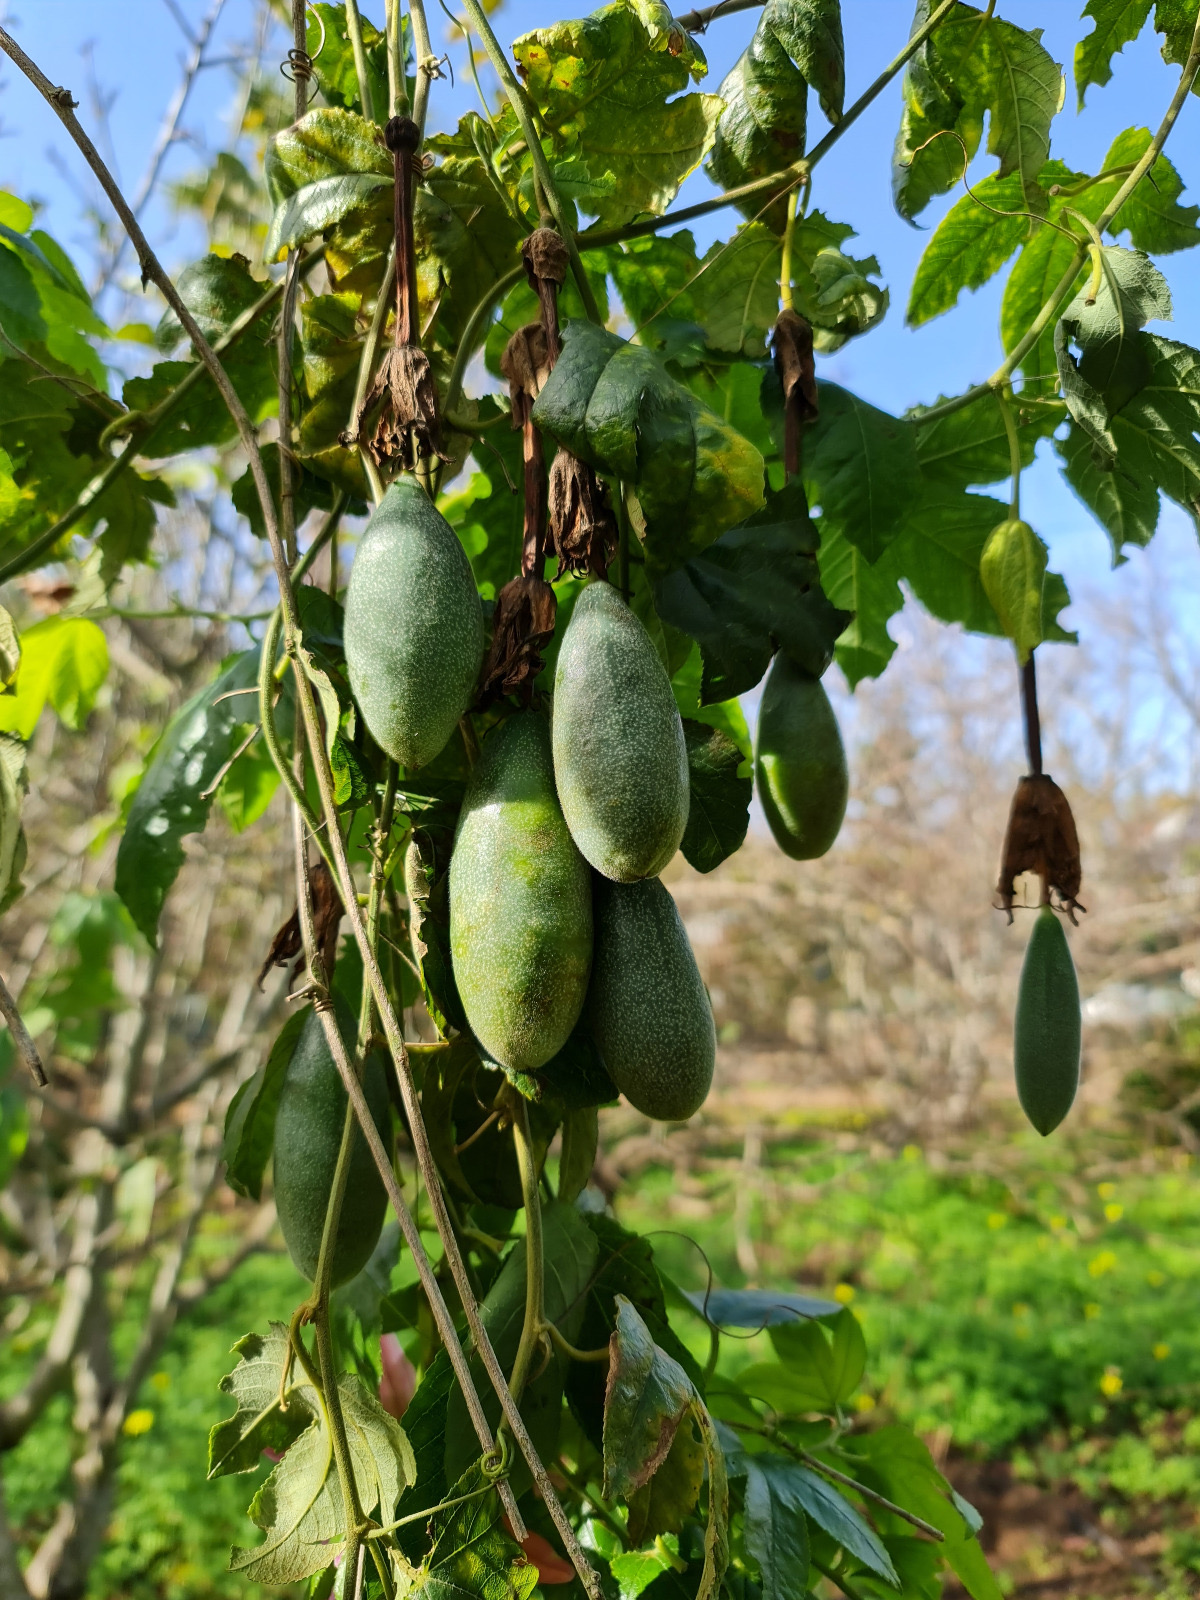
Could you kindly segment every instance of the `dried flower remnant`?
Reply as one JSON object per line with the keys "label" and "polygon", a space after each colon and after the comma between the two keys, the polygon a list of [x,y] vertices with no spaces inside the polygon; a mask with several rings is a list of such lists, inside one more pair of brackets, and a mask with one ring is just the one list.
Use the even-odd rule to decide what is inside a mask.
{"label": "dried flower remnant", "polygon": [[592,468],[564,448],[559,448],[550,469],[548,499],[549,531],[561,568],[576,575],[604,576],[618,543],[616,521],[606,502],[604,491]]}
{"label": "dried flower remnant", "polygon": [[[344,910],[341,898],[331,873],[323,860],[318,860],[310,869],[309,880],[313,904],[314,934],[326,980],[331,977],[336,958],[338,933]],[[298,906],[275,934],[257,978],[259,989],[273,966],[285,967],[297,956],[302,956],[303,949]]]}
{"label": "dried flower remnant", "polygon": [[1036,874],[1042,882],[1044,898],[1055,892],[1074,923],[1076,910],[1086,911],[1077,898],[1081,885],[1081,860],[1076,826],[1066,795],[1048,775],[1040,773],[1024,776],[1019,780],[1010,811],[1002,855],[998,892],[1001,905],[1012,922],[1016,878],[1027,872]]}
{"label": "dried flower remnant", "polygon": [[403,471],[432,456],[449,461],[443,446],[437,392],[428,358],[418,345],[417,298],[412,216],[413,179],[421,170],[417,149],[420,139],[419,129],[409,117],[392,117],[385,128],[385,142],[392,153],[395,173],[394,212],[397,299],[393,343],[382,359],[355,422],[353,439],[361,437],[364,421],[378,409],[377,421],[366,447],[378,467],[394,461]]}
{"label": "dried flower remnant", "polygon": [[523,574],[505,584],[497,598],[493,618],[493,634],[483,672],[479,705],[483,706],[504,695],[518,694],[526,705],[531,701],[534,681],[545,667],[541,651],[553,636],[557,604],[553,588],[542,578]]}
{"label": "dried flower remnant", "polygon": [[813,330],[808,321],[791,308],[781,310],[774,326],[771,342],[774,364],[783,391],[785,424],[784,465],[789,478],[798,472],[801,427],[804,423],[816,419],[819,409],[813,350]]}

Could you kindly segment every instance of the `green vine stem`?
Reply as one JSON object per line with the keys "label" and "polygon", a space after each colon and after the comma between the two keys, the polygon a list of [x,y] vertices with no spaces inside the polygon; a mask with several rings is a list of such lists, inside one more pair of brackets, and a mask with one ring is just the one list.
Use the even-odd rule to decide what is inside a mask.
{"label": "green vine stem", "polygon": [[793,187],[788,194],[785,230],[782,245],[780,275],[780,302],[783,309],[793,310],[792,269],[793,245],[799,195],[799,187]]}
{"label": "green vine stem", "polygon": [[1003,420],[1009,449],[1011,482],[1010,505],[1010,519],[1020,520],[1020,483],[1022,471],[1019,437],[1011,402],[1012,392],[1010,387],[1006,390],[1002,389],[996,390],[995,395]]}
{"label": "green vine stem", "polygon": [[520,1402],[535,1357],[542,1347],[546,1333],[544,1307],[545,1266],[542,1220],[537,1168],[532,1143],[527,1104],[523,1096],[517,1095],[512,1127],[525,1212],[526,1276],[526,1301],[523,1327],[509,1382],[509,1389],[515,1402]]}
{"label": "green vine stem", "polygon": [[389,88],[389,116],[409,115],[409,104],[403,54],[401,12],[401,0],[386,0],[385,15]]}
{"label": "green vine stem", "polygon": [[528,100],[489,22],[480,0],[464,0],[467,12],[499,77],[523,132],[531,157],[535,179],[541,186],[568,251],[574,276],[589,320],[600,325],[602,319],[576,243],[574,230],[570,227],[536,128]]}
{"label": "green vine stem", "polygon": [[[398,773],[397,763],[388,758],[383,791],[376,817],[372,853],[372,864],[367,907],[367,938],[373,952],[378,953],[379,921],[385,880],[389,863],[388,845],[394,818]],[[373,999],[369,984],[364,976],[360,1008],[357,1052],[360,1059],[366,1056],[372,1031]]]}
{"label": "green vine stem", "polygon": [[437,59],[433,52],[422,0],[409,0],[409,18],[412,31],[416,74],[414,90],[413,118],[423,136],[431,84],[437,70]]}
{"label": "green vine stem", "polygon": [[[292,396],[294,327],[299,284],[298,271],[300,252],[294,247],[287,251],[282,303],[277,340],[278,360],[277,391],[278,395],[280,499],[280,510],[284,548],[290,563],[296,560],[295,492],[296,476],[293,455]],[[293,53],[297,61],[307,60],[306,8],[305,0],[292,0]],[[304,116],[307,108],[308,71],[293,72],[294,92],[294,117],[297,122]]]}
{"label": "green vine stem", "polygon": [[588,1364],[608,1363],[612,1357],[609,1345],[588,1350],[582,1350],[570,1343],[552,1322],[543,1322],[543,1329],[557,1349],[572,1361]]}
{"label": "green vine stem", "polygon": [[827,1564],[820,1561],[815,1556],[810,1556],[810,1565],[819,1572],[838,1588],[847,1600],[867,1600],[861,1591]]}
{"label": "green vine stem", "polygon": [[[962,395],[922,413],[914,421],[919,427],[950,414],[1003,387],[1037,343],[1074,287],[1077,277],[1094,245],[1090,237],[1079,244],[1068,267],[1026,333],[991,376]],[[1093,226],[1097,237],[1102,237],[1144,177],[1152,170],[1200,72],[1200,17],[1199,13],[1188,56],[1182,69],[1179,82],[1163,120],[1146,150]]]}
{"label": "green vine stem", "polygon": [[375,116],[369,74],[362,34],[361,20],[356,0],[346,0],[345,7],[346,26],[354,62],[362,114],[368,122],[374,122]]}
{"label": "green vine stem", "polygon": [[481,335],[497,302],[514,286],[525,279],[524,264],[519,264],[495,282],[476,305],[467,321],[457,348],[447,384],[443,415],[452,412],[461,396],[464,377]]}

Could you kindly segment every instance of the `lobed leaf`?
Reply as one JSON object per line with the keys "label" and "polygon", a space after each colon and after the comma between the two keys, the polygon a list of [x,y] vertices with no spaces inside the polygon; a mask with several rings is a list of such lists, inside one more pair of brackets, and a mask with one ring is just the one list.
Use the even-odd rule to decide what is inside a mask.
{"label": "lobed leaf", "polygon": [[921,258],[911,287],[906,319],[911,326],[918,326],[955,306],[963,288],[978,289],[1004,265],[1020,245],[1029,225],[1026,217],[996,214],[1022,210],[1024,198],[1019,174],[1010,174],[1007,178],[986,177],[952,207],[939,224]]}
{"label": "lobed leaf", "polygon": [[900,532],[918,490],[919,474],[912,428],[837,385],[823,381],[820,386],[820,417],[805,432],[804,473],[810,504],[820,506],[822,539],[841,537],[857,548],[869,563],[876,563]]}
{"label": "lobed leaf", "polygon": [[579,156],[593,179],[611,174],[613,187],[586,202],[604,227],[620,227],[642,212],[662,214],[708,150],[721,101],[716,96],[680,93],[708,72],[700,45],[672,19],[666,6],[640,0],[616,0],[585,18],[555,23],[519,37],[512,48],[530,98],[557,146]]}
{"label": "lobed leaf", "polygon": [[789,1465],[773,1455],[744,1456],[745,1475],[743,1537],[747,1554],[758,1564],[764,1600],[804,1600],[808,1588],[810,1557],[807,1521],[790,1487],[786,1473],[776,1470]]}
{"label": "lobed leaf", "polygon": [[1079,111],[1083,110],[1086,91],[1091,84],[1102,86],[1110,82],[1112,57],[1139,36],[1148,18],[1153,0],[1088,0],[1082,15],[1093,20],[1093,30],[1076,45],[1074,71]]}
{"label": "lobed leaf", "polygon": [[109,655],[106,637],[97,623],[86,618],[55,615],[33,625],[20,636],[21,654],[12,693],[0,695],[0,732],[16,735],[23,740],[30,740],[47,701],[68,729],[81,730],[109,673]]}
{"label": "lobed leaf", "polygon": [[219,1381],[220,1392],[233,1396],[237,1405],[233,1415],[213,1425],[209,1435],[207,1478],[256,1470],[260,1466],[264,1449],[282,1454],[315,1419],[318,1410],[316,1393],[302,1383],[289,1386],[287,1410],[279,1408],[282,1367],[288,1352],[288,1331],[282,1323],[271,1322],[268,1335],[246,1334],[232,1348],[239,1358],[236,1368]]}

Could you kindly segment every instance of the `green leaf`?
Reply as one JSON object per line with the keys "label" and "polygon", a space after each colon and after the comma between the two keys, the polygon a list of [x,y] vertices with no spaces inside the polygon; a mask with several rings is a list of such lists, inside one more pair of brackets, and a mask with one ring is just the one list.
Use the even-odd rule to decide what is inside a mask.
{"label": "green leaf", "polygon": [[683,724],[688,756],[690,795],[687,825],[680,847],[687,862],[699,872],[709,872],[741,847],[747,833],[753,784],[751,776],[738,776],[744,759],[738,745],[723,731],[687,720]]}
{"label": "green leaf", "polygon": [[743,1535],[747,1554],[758,1564],[764,1600],[804,1600],[808,1587],[810,1555],[807,1522],[800,1504],[790,1485],[786,1462],[772,1454],[745,1456],[746,1476]]}
{"label": "green leaf", "polygon": [[769,494],[762,510],[654,585],[655,607],[661,619],[697,640],[705,660],[702,695],[705,701],[720,701],[745,692],[760,681],[776,648],[782,648],[812,676],[820,676],[830,664],[836,640],[851,619],[832,605],[821,588],[817,559],[819,536],[808,515],[802,486],[797,482]]}
{"label": "green leaf", "polygon": [[[829,120],[840,119],[844,93],[844,51],[838,0],[768,0],[750,44],[721,85],[720,94],[725,104],[717,124],[715,142],[708,170],[720,187],[731,188],[784,169],[801,155],[805,145],[808,84],[816,88]],[[771,209],[770,225],[777,234],[783,231],[784,208],[780,202]],[[758,213],[764,197],[754,197],[740,206],[745,213]]]}
{"label": "green leaf", "polygon": [[716,1288],[703,1292],[685,1292],[685,1297],[707,1322],[715,1326],[742,1328],[758,1331],[777,1325],[790,1325],[800,1318],[812,1318],[836,1315],[840,1309],[837,1302],[780,1290],[732,1290]]}
{"label": "green leaf", "polygon": [[[899,533],[918,487],[918,468],[912,427],[835,384],[820,383],[820,416],[806,431],[803,465],[809,504],[820,507],[821,542],[841,536],[855,546],[870,563],[877,562],[889,544]],[[840,601],[823,585],[836,606]]]}
{"label": "green leaf", "polygon": [[726,529],[743,521],[763,503],[763,459],[754,446],[667,374],[653,353],[589,323],[571,323],[566,330],[562,354],[534,406],[534,418],[545,431],[599,471],[622,480],[636,492],[645,528],[644,541],[650,575],[660,574],[716,540]]}
{"label": "green leaf", "polygon": [[1144,332],[1137,336],[1151,366],[1148,381],[1111,419],[1111,432],[1116,445],[1116,464],[1145,494],[1147,485],[1154,485],[1197,520],[1196,505],[1200,498],[1200,443],[1196,442],[1200,424],[1200,353],[1189,346]]}
{"label": "green leaf", "polygon": [[306,242],[339,222],[351,212],[367,204],[375,190],[392,187],[392,178],[380,174],[349,173],[316,180],[282,199],[273,214],[264,245],[264,259],[269,262],[279,260],[285,252]]}
{"label": "green leaf", "polygon": [[220,1392],[234,1396],[236,1413],[212,1426],[209,1436],[207,1478],[253,1471],[260,1466],[265,1448],[282,1454],[317,1416],[315,1393],[302,1384],[290,1387],[286,1412],[279,1407],[281,1370],[288,1351],[287,1331],[283,1323],[271,1322],[268,1335],[246,1334],[232,1348],[240,1359],[234,1370],[219,1381]]}
{"label": "green leaf", "polygon": [[[1165,36],[1162,51],[1163,58],[1167,63],[1182,66],[1188,61],[1195,32],[1197,17],[1196,0],[1156,0],[1155,13],[1155,30]],[[1192,93],[1200,93],[1200,82],[1193,81]]]}
{"label": "green leaf", "polygon": [[887,621],[903,608],[904,600],[893,570],[895,563],[886,556],[873,567],[839,530],[823,532],[819,558],[822,586],[831,603],[854,616],[838,639],[834,657],[852,688],[864,678],[881,675],[897,646],[887,631]]}
{"label": "green leaf", "polygon": [[687,175],[698,166],[709,146],[721,102],[715,96],[680,93],[708,72],[703,53],[690,35],[672,21],[667,7],[640,0],[618,0],[583,19],[559,22],[519,37],[512,48],[527,91],[556,147],[579,154],[593,178],[612,173],[612,193],[590,202],[603,227],[620,227],[642,212],[665,212]]}
{"label": "green leaf", "polygon": [[[1200,244],[1200,207],[1179,205],[1183,184],[1178,172],[1165,155],[1160,155],[1121,208],[1108,231],[1115,235],[1127,231],[1135,248],[1153,253],[1168,253]],[[1133,166],[1142,158],[1151,142],[1150,129],[1132,128],[1118,135],[1105,158],[1104,170]],[[1119,179],[1111,180],[1113,192],[1124,177],[1123,173]]]}
{"label": "green leaf", "polygon": [[1156,530],[1159,511],[1158,489],[1152,477],[1135,478],[1125,465],[1096,444],[1092,437],[1073,421],[1067,439],[1055,441],[1055,447],[1063,463],[1064,477],[1108,534],[1112,544],[1114,565],[1124,561],[1123,547],[1127,544],[1145,547]]}
{"label": "green leaf", "polygon": [[182,836],[204,830],[212,802],[211,787],[232,752],[234,730],[246,721],[246,711],[253,697],[243,692],[256,687],[259,653],[257,647],[240,655],[209,685],[197,693],[171,718],[149,756],[143,776],[134,795],[117,855],[115,886],[135,922],[152,945],[157,943],[157,928],[162,906],[184,860]]}
{"label": "green leaf", "polygon": [[[306,48],[313,58],[314,69],[321,93],[329,104],[362,113],[357,70],[346,24],[344,4],[329,4],[322,0],[308,5]],[[382,121],[388,104],[387,37],[364,16],[359,17],[374,114]]]}
{"label": "green leaf", "polygon": [[898,1588],[899,1579],[887,1550],[878,1536],[862,1516],[841,1492],[816,1473],[798,1463],[767,1455],[752,1458],[757,1467],[770,1473],[774,1479],[773,1492],[788,1499],[796,1511],[801,1511],[822,1529],[843,1549],[865,1566]]}
{"label": "green leaf", "polygon": [[306,1005],[288,1018],[273,1043],[265,1063],[239,1088],[226,1113],[222,1153],[226,1168],[226,1180],[237,1194],[260,1201],[264,1172],[272,1154],[277,1108],[288,1066],[312,1008]]}
{"label": "green leaf", "polygon": [[[917,457],[926,483],[935,482],[957,490],[998,481],[1010,477],[1011,460],[1003,410],[994,395],[989,394],[928,424],[921,420],[925,407],[916,407],[906,415],[915,423]],[[1053,433],[1064,419],[1061,402],[1040,401],[1019,396],[1013,407],[1023,468],[1032,465],[1038,440]],[[940,397],[935,404],[943,404],[946,397]]]}
{"label": "green leaf", "polygon": [[[326,1568],[345,1536],[343,1496],[333,1461],[332,1439],[319,1416],[291,1445],[252,1500],[248,1514],[267,1537],[252,1549],[232,1548],[229,1567],[252,1581],[278,1585],[298,1582]],[[362,1510],[369,1515],[378,1508],[380,1522],[389,1521],[402,1490],[413,1480],[415,1466],[405,1433],[355,1374],[342,1373],[338,1385],[352,1469]]]}
{"label": "green leaf", "polygon": [[85,618],[52,616],[28,628],[21,636],[21,656],[13,693],[0,696],[0,732],[16,734],[26,741],[32,736],[47,700],[68,729],[81,730],[108,675],[109,659],[106,637],[98,624]]}
{"label": "green leaf", "polygon": [[1088,0],[1082,15],[1093,19],[1094,29],[1076,45],[1074,69],[1079,111],[1083,109],[1086,90],[1092,84],[1103,86],[1111,80],[1111,58],[1138,37],[1148,18],[1153,0]]}
{"label": "green leaf", "polygon": [[858,1435],[847,1442],[838,1464],[842,1470],[855,1470],[870,1486],[940,1529],[945,1536],[940,1551],[973,1600],[999,1600],[1002,1593],[970,1525],[956,1504],[951,1487],[937,1470],[926,1446],[903,1426],[890,1426]]}
{"label": "green leaf", "polygon": [[783,1366],[763,1362],[749,1367],[741,1378],[744,1387],[788,1412],[799,1413],[810,1410],[833,1414],[846,1404],[858,1387],[865,1366],[866,1352],[860,1326],[851,1313],[844,1309],[831,1319],[832,1341],[823,1321],[795,1319],[770,1326],[770,1338]]}
{"label": "green leaf", "polygon": [[[988,118],[988,152],[999,159],[997,178],[1017,174],[1024,211],[1045,209],[1036,178],[1048,156],[1050,123],[1062,104],[1062,72],[1040,43],[1040,29],[1027,32],[1002,19],[960,3],[911,59],[904,78],[904,110],[893,162],[893,193],[898,212],[911,222],[932,198],[955,186],[980,145],[985,112]],[[919,0],[913,28],[925,22],[933,9],[932,0]],[[933,138],[948,129],[959,136]]]}
{"label": "green leaf", "polygon": [[1004,178],[986,177],[953,206],[938,226],[923,253],[912,283],[906,319],[911,326],[919,326],[956,305],[962,289],[977,289],[987,282],[1018,249],[1029,225],[1024,216],[1000,216],[997,212],[1023,210],[1024,196],[1018,173]]}
{"label": "green leaf", "polygon": [[697,1503],[705,1469],[705,1455],[703,1439],[690,1409],[675,1431],[667,1456],[648,1483],[628,1496],[629,1514],[629,1537],[636,1547],[667,1533],[679,1533]]}
{"label": "green leaf", "polygon": [[338,108],[322,107],[313,110],[269,139],[264,159],[264,174],[272,203],[277,208],[282,202],[317,181],[351,174],[374,174],[391,179],[394,170],[391,156],[383,144],[379,128],[354,112]]}
{"label": "green leaf", "polygon": [[497,1493],[488,1484],[478,1463],[472,1465],[454,1485],[447,1498],[472,1497],[432,1518],[432,1547],[412,1592],[434,1600],[529,1600],[538,1582],[538,1567],[528,1560],[504,1525],[503,1512]]}
{"label": "green leaf", "polygon": [[475,307],[501,276],[519,264],[518,251],[524,232],[488,174],[488,169],[478,156],[451,155],[432,170],[416,194],[414,218],[416,246],[419,253],[418,280],[422,305],[437,308],[438,341],[452,350]]}
{"label": "green leaf", "polygon": [[618,1294],[604,1418],[603,1467],[605,1498],[628,1497],[648,1483],[665,1461],[677,1430],[697,1397],[693,1383],[681,1366],[657,1346],[641,1317],[625,1297]]}

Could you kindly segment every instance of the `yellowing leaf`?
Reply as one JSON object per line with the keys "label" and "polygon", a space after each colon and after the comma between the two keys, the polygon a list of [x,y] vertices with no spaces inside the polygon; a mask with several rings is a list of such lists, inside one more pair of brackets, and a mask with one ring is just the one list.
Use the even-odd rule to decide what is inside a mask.
{"label": "yellowing leaf", "polygon": [[68,728],[80,730],[108,673],[109,661],[107,642],[101,628],[89,619],[55,617],[33,625],[21,637],[21,659],[13,696],[0,696],[0,730],[29,740],[47,700]]}

